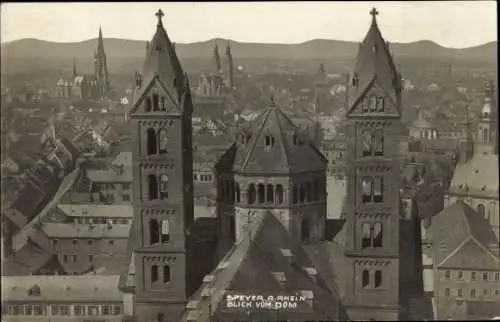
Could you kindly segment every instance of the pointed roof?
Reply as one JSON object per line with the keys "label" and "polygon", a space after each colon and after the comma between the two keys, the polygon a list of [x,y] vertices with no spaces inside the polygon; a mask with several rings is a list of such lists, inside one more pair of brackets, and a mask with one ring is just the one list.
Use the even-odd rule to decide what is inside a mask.
{"label": "pointed roof", "polygon": [[230,41],[228,38],[227,42],[226,51],[225,50],[226,56],[230,57],[232,56],[231,52]]}
{"label": "pointed roof", "polygon": [[156,31],[148,47],[147,52],[142,71],[141,78],[141,86],[136,89],[136,93],[134,94],[135,104],[142,99],[143,95],[148,91],[153,81],[157,79],[165,90],[169,95],[171,99],[179,103],[179,95],[185,84],[184,74],[174,48],[163,26],[162,20],[163,14],[161,8],[156,14],[158,21]]}
{"label": "pointed roof", "polygon": [[368,31],[364,39],[360,44],[354,70],[354,77],[356,80],[356,84],[350,91],[352,96],[351,99],[353,104],[357,101],[374,82],[385,90],[390,97],[394,100],[394,104],[398,102],[401,91],[400,77],[396,69],[388,44],[384,39],[379,29],[376,18],[378,12],[374,7],[370,13],[372,16],[372,21]]}
{"label": "pointed roof", "polygon": [[308,294],[312,295],[312,306],[299,301],[297,309],[279,311],[279,318],[285,320],[344,320],[349,319],[333,286],[316,269],[315,263],[310,257],[304,247],[292,238],[279,220],[271,213],[267,211],[262,211],[252,215],[248,229],[229,251],[219,264],[217,268],[204,278],[205,282],[190,300],[180,321],[192,321],[192,317],[196,316],[196,321],[208,321],[211,316],[227,316],[228,320],[276,320],[276,311],[267,309],[254,309],[248,312],[231,309],[227,309],[225,292],[230,292],[234,294],[304,295]]}
{"label": "pointed roof", "polygon": [[[233,149],[228,150],[225,156],[233,159],[233,170],[244,173],[279,173],[284,174],[308,171],[322,170],[326,168],[327,161],[324,157],[309,140],[305,131],[300,130],[280,108],[275,103],[272,98],[268,109],[261,113],[253,123],[250,138],[243,144],[239,143],[235,145]],[[272,146],[266,146],[268,140],[272,140]],[[221,162],[228,161],[221,159]]]}
{"label": "pointed roof", "polygon": [[221,68],[221,64],[219,52],[218,46],[216,41],[214,46],[213,53],[213,54],[216,66],[216,72],[219,72]]}
{"label": "pointed roof", "polygon": [[99,30],[99,34],[98,39],[97,50],[96,55],[103,56],[105,56],[104,46],[103,41],[102,30],[100,25]]}

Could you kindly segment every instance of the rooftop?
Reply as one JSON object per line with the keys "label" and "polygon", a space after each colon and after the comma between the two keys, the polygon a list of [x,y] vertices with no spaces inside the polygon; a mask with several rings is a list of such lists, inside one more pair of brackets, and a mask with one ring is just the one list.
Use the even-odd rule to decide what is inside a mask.
{"label": "rooftop", "polygon": [[67,216],[90,217],[118,218],[133,218],[133,205],[111,205],[89,204],[59,204],[57,207],[64,212]]}
{"label": "rooftop", "polygon": [[44,223],[42,228],[48,236],[50,238],[72,238],[79,239],[83,238],[94,239],[99,239],[103,238],[112,239],[128,239],[131,225],[129,224],[92,224],[58,223],[53,223]]}

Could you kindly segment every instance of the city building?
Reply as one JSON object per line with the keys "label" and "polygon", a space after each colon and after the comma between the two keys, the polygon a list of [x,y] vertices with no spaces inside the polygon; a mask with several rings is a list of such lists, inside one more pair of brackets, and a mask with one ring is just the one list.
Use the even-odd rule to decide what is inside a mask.
{"label": "city building", "polygon": [[123,307],[121,294],[116,287],[119,276],[110,276],[89,275],[85,276],[27,276],[1,277],[2,291],[2,321],[10,322],[20,321],[18,322],[57,321],[65,322],[76,321],[99,321],[114,322],[123,321],[124,312],[127,308]]}

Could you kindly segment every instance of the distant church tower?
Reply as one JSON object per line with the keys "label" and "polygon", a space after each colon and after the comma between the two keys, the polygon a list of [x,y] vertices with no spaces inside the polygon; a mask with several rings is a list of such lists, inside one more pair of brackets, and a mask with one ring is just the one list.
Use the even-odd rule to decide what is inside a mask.
{"label": "distant church tower", "polygon": [[225,79],[227,87],[232,91],[234,88],[234,68],[233,61],[230,44],[230,42],[228,39],[225,55],[226,53],[225,70]]}
{"label": "distant church tower", "polygon": [[97,84],[97,93],[99,98],[102,99],[108,96],[110,88],[109,78],[107,66],[106,54],[105,53],[101,28],[99,28],[99,33],[98,40],[97,49],[94,56],[94,74]]}
{"label": "distant church tower", "polygon": [[[401,79],[396,69],[387,44],[384,40],[377,25],[376,17],[378,13],[375,8],[371,11],[372,21],[368,33],[360,45],[349,91],[350,95],[347,116],[349,124],[348,181],[348,191],[346,207],[346,233],[348,237],[345,243],[346,273],[346,288],[345,304],[348,314],[352,320],[377,320],[387,321],[405,319],[403,293],[406,288],[413,289],[414,285],[416,267],[406,267],[404,256],[407,247],[401,240],[403,221],[401,217],[399,184],[400,178],[400,166],[398,158],[399,136],[402,109],[401,92]],[[411,247],[415,246],[411,233],[407,238]]]}
{"label": "distant church tower", "polygon": [[328,86],[326,73],[325,69],[324,64],[320,64],[320,66],[317,74],[316,79],[314,86],[314,92],[315,96],[314,101],[314,108],[316,113],[327,114],[328,112],[329,106],[327,106],[327,98],[329,94],[329,90]]}
{"label": "distant church tower", "polygon": [[222,69],[220,55],[219,56],[219,51],[217,43],[216,42],[214,48],[213,52],[213,56],[215,65],[215,72],[218,73],[216,74],[221,73],[221,67]]}
{"label": "distant church tower", "polygon": [[484,154],[498,154],[498,116],[498,110],[495,103],[494,86],[492,82],[491,82],[486,85],[484,104],[480,114],[475,146],[477,153]]}
{"label": "distant church tower", "polygon": [[193,207],[193,170],[191,117],[192,113],[192,102],[189,81],[180,64],[162,23],[163,12],[159,10],[156,14],[158,18],[156,32],[148,48],[142,72],[136,74],[134,98],[134,107],[130,113],[133,142],[133,178],[134,230],[130,233],[135,235],[134,257],[136,282],[135,289],[134,313],[138,322],[154,321],[169,322],[178,320],[186,304],[188,298],[194,290],[192,274],[197,268],[190,265],[191,249],[188,241],[194,220]]}

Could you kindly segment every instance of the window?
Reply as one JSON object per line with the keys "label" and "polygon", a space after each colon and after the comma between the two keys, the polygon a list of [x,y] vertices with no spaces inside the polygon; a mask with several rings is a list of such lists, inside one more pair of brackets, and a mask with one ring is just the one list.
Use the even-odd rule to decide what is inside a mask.
{"label": "window", "polygon": [[307,219],[303,219],[301,223],[301,231],[302,241],[306,242],[309,238],[309,224]]}
{"label": "window", "polygon": [[476,280],[476,272],[471,272],[471,280],[474,281]]}
{"label": "window", "polygon": [[483,204],[479,204],[476,209],[477,213],[483,218],[485,218],[485,206]]}
{"label": "window", "polygon": [[495,281],[499,281],[500,279],[500,272],[495,272],[495,276],[494,274],[495,278],[494,276]]}
{"label": "window", "polygon": [[362,247],[363,249],[371,246],[371,227],[370,223],[363,223],[362,226]]}
{"label": "window", "polygon": [[382,283],[382,272],[380,270],[376,270],[378,271],[375,271],[375,288],[378,288]]}
{"label": "window", "polygon": [[158,186],[157,177],[154,175],[152,174],[148,176],[148,180],[149,196],[149,200],[154,200],[158,199]]}
{"label": "window", "polygon": [[158,221],[155,219],[150,219],[149,222],[149,228],[150,244],[152,245],[158,243],[159,243],[160,238],[159,233]]}
{"label": "window", "polygon": [[89,255],[88,257],[88,261],[89,263],[93,263],[94,259],[94,256],[93,255]]}
{"label": "window", "polygon": [[161,96],[160,99],[160,110],[165,111],[166,111],[166,100],[165,96]]}
{"label": "window", "polygon": [[152,267],[151,265],[151,282],[154,283],[158,281],[158,267],[157,265],[153,265]]}
{"label": "window", "polygon": [[382,247],[382,225],[380,222],[376,222],[373,226],[373,247]]}
{"label": "window", "polygon": [[12,305],[8,307],[9,315],[21,315],[22,313],[22,306],[20,305]]}
{"label": "window", "polygon": [[159,131],[159,135],[158,139],[159,143],[159,150],[160,154],[164,154],[167,153],[168,145],[168,140],[167,131],[164,129],[163,129]]}
{"label": "window", "polygon": [[267,186],[266,193],[266,202],[272,204],[274,203],[274,188],[272,184],[268,184]]}
{"label": "window", "polygon": [[382,97],[378,97],[377,104],[377,111],[379,112],[383,112],[384,110],[384,98]]}
{"label": "window", "polygon": [[54,248],[57,244],[58,240],[54,240],[52,241]]}
{"label": "window", "polygon": [[114,245],[114,240],[109,240],[108,244],[110,245]]}
{"label": "window", "polygon": [[265,146],[266,148],[270,148],[274,146],[275,141],[274,137],[270,136],[271,135],[267,135],[265,138]]}
{"label": "window", "polygon": [[126,194],[122,195],[122,201],[130,201],[130,195]]}
{"label": "window", "polygon": [[121,314],[122,310],[120,305],[113,305],[113,309],[112,314],[115,316],[117,316]]}
{"label": "window", "polygon": [[488,289],[483,289],[482,293],[485,297],[488,293]]}
{"label": "window", "polygon": [[299,200],[299,191],[298,186],[297,184],[293,184],[292,189],[292,200],[293,204],[297,204]]}
{"label": "window", "polygon": [[69,306],[65,305],[52,305],[51,310],[52,315],[70,316],[70,311]]}
{"label": "window", "polygon": [[459,288],[457,291],[457,293],[458,297],[462,297],[463,295],[462,296],[463,292],[462,294],[462,289]]}
{"label": "window", "polygon": [[377,109],[377,97],[374,95],[370,97],[370,112],[375,112]]}
{"label": "window", "polygon": [[72,244],[75,245],[77,244],[77,240],[72,240]]}
{"label": "window", "polygon": [[241,195],[240,188],[238,183],[236,183],[235,186],[235,190],[236,198],[235,198],[237,203],[240,203],[241,199]]}
{"label": "window", "polygon": [[163,268],[163,282],[165,283],[169,283],[171,278],[171,273],[170,266],[166,265]]}
{"label": "window", "polygon": [[488,280],[488,273],[487,272],[483,272],[483,280],[486,281]]}
{"label": "window", "polygon": [[130,188],[130,184],[128,183],[123,183],[122,185],[122,189],[125,190],[131,189]]}
{"label": "window", "polygon": [[265,203],[265,189],[263,184],[258,184],[258,203],[263,204],[261,203]]}
{"label": "window", "polygon": [[160,177],[160,199],[162,199],[163,200],[168,198],[168,183],[169,179],[167,175],[166,174],[162,174]]}
{"label": "window", "polygon": [[198,179],[198,175],[197,174],[193,174],[193,181],[197,181]]}
{"label": "window", "polygon": [[34,305],[33,307],[33,311],[35,316],[40,316],[45,314],[46,308],[45,306],[41,305]]}
{"label": "window", "polygon": [[470,294],[471,297],[476,297],[476,290],[475,289],[471,289]]}
{"label": "window", "polygon": [[256,191],[254,183],[249,185],[248,194],[248,204],[254,204],[256,201]]}
{"label": "window", "polygon": [[448,280],[449,280],[451,276],[451,272],[449,271],[445,271],[445,279]]}
{"label": "window", "polygon": [[305,193],[305,187],[304,183],[301,183],[299,186],[299,201],[300,203],[304,203],[306,198]]}
{"label": "window", "polygon": [[102,315],[111,315],[112,308],[111,305],[103,305],[101,308]]}
{"label": "window", "polygon": [[367,270],[363,270],[362,273],[362,287],[366,288],[367,287],[369,286],[369,271]]}
{"label": "window", "polygon": [[313,189],[312,184],[313,183],[310,182],[306,183],[305,187],[306,195],[306,199],[305,197],[306,202],[310,202],[313,201]]}
{"label": "window", "polygon": [[279,184],[276,186],[275,197],[275,203],[279,205],[283,203],[283,188],[281,184]]}
{"label": "window", "polygon": [[450,289],[449,288],[445,288],[445,296],[448,296],[446,297],[450,296]]}
{"label": "window", "polygon": [[75,316],[83,316],[84,314],[84,306],[79,305],[75,305],[74,308],[74,312]]}
{"label": "window", "polygon": [[160,109],[159,106],[159,95],[155,93],[155,94],[152,95],[153,107],[153,109],[154,111],[158,111]]}
{"label": "window", "polygon": [[495,292],[495,296],[496,296],[500,295],[500,290],[498,289],[496,289]]}
{"label": "window", "polygon": [[99,306],[93,305],[89,305],[91,306],[87,306],[87,314],[90,316],[98,316],[99,314]]}
{"label": "window", "polygon": [[458,279],[463,279],[463,273],[464,272],[460,271],[458,273]]}
{"label": "window", "polygon": [[372,138],[371,133],[370,133],[367,131],[362,133],[362,156],[371,156],[372,154]]}
{"label": "window", "polygon": [[72,255],[72,260],[73,264],[77,264],[77,255]]}
{"label": "window", "polygon": [[147,130],[147,155],[152,155],[157,154],[157,137],[155,131],[155,130],[150,128],[150,129]]}
{"label": "window", "polygon": [[383,202],[383,179],[381,178],[376,178],[374,179],[373,192],[374,197],[373,200],[374,202],[379,203]]}
{"label": "window", "polygon": [[161,242],[163,243],[167,243],[170,241],[169,222],[168,220],[162,220],[161,223]]}
{"label": "window", "polygon": [[371,196],[372,196],[373,183],[372,179],[368,177],[364,177],[362,180],[362,202],[365,203],[371,202],[372,200]]}
{"label": "window", "polygon": [[33,313],[33,306],[31,305],[25,305],[24,308],[24,315],[31,316]]}
{"label": "window", "polygon": [[374,135],[374,144],[375,156],[383,156],[384,148],[384,140],[383,133],[380,129],[379,131],[376,131]]}
{"label": "window", "polygon": [[68,255],[63,255],[63,263],[68,263],[69,259],[68,260]]}
{"label": "window", "polygon": [[152,111],[152,107],[151,100],[149,97],[146,97],[145,101],[144,99],[145,110],[146,112],[150,112]]}
{"label": "window", "polygon": [[293,143],[296,147],[297,146],[299,142],[298,141],[298,136],[295,132],[293,135]]}
{"label": "window", "polygon": [[236,198],[236,185],[234,180],[230,180],[232,181],[229,181],[230,187],[230,194],[229,198],[228,198],[231,203],[234,203]]}

